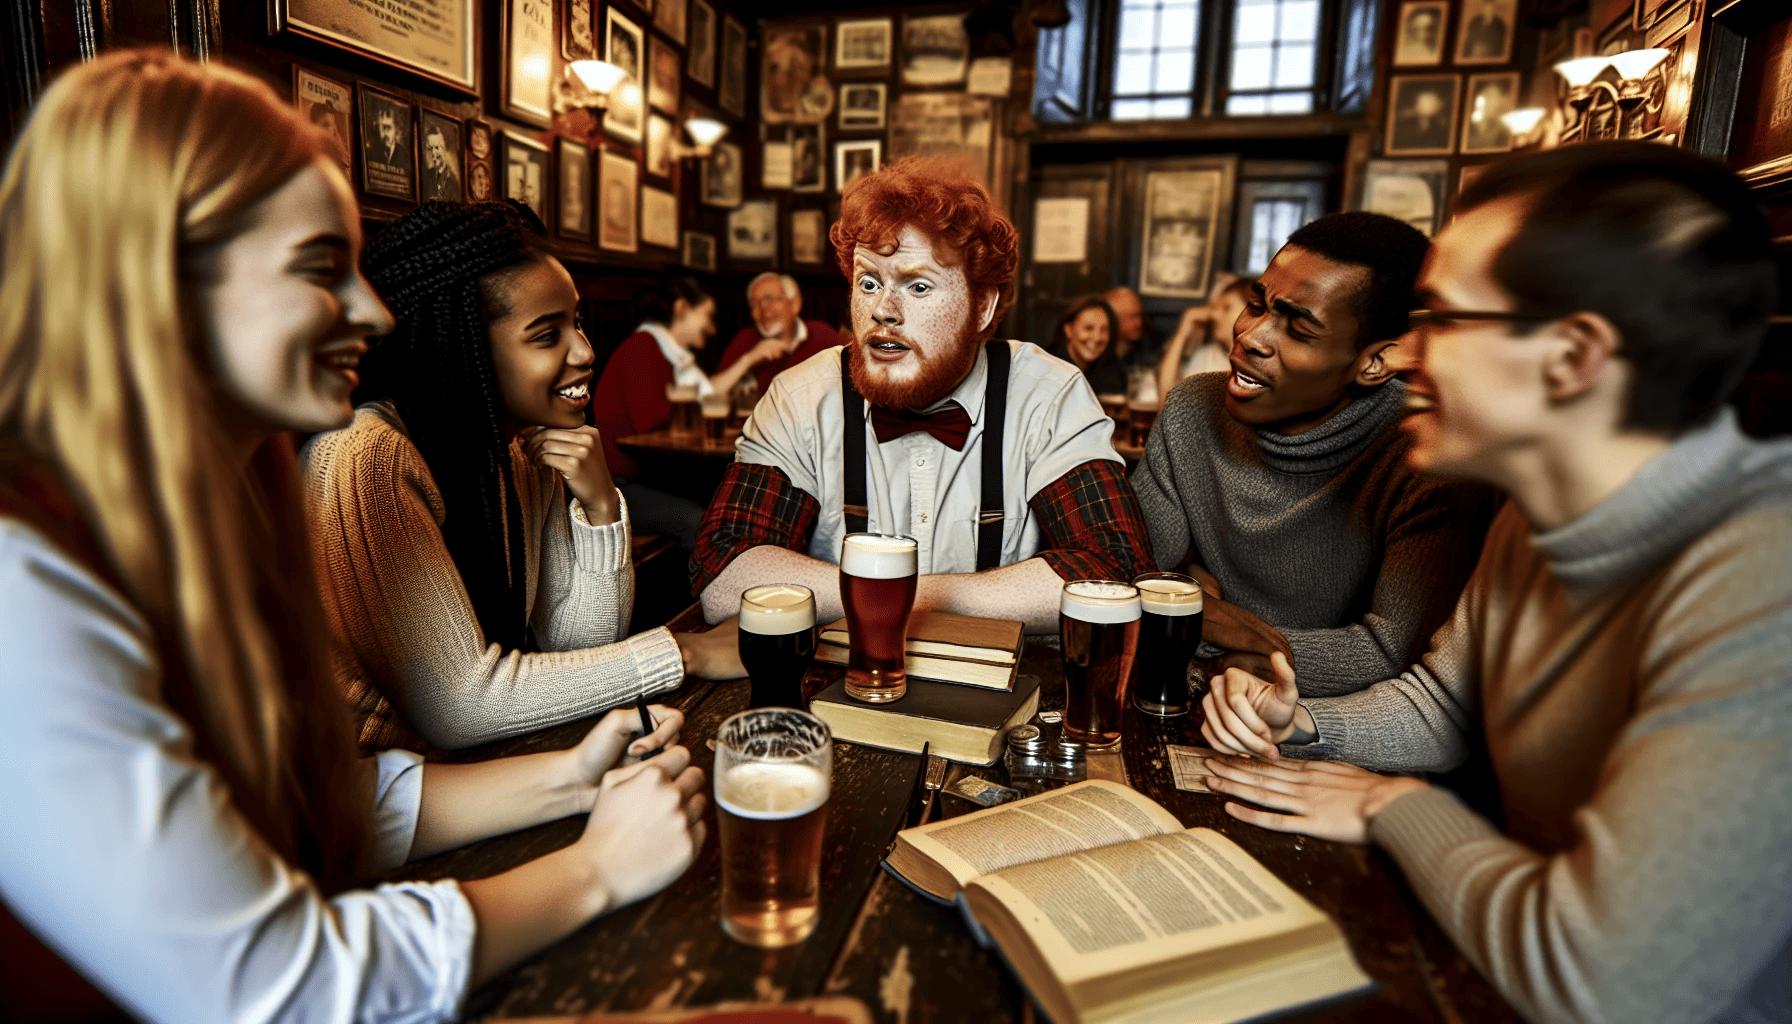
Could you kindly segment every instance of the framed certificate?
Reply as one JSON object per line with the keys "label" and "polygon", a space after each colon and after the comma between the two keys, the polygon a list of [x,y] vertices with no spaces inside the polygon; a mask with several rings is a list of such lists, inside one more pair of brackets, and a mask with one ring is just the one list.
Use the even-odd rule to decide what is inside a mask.
{"label": "framed certificate", "polygon": [[[379,6],[347,0],[267,0],[269,33],[303,36],[363,55],[468,93],[477,93],[477,21],[475,0],[389,0]],[[396,16],[380,16],[378,10],[389,10]]]}
{"label": "framed certificate", "polygon": [[552,7],[536,0],[504,0],[503,9],[504,34],[502,112],[507,116],[541,127],[551,125],[551,73],[554,63],[555,39]]}

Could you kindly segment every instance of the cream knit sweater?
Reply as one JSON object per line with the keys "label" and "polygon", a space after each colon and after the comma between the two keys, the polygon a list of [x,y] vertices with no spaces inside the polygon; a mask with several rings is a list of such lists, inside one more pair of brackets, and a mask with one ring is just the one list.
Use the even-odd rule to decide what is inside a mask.
{"label": "cream knit sweater", "polygon": [[532,463],[517,442],[510,448],[525,532],[527,611],[542,652],[526,654],[487,642],[441,532],[445,506],[427,466],[389,405],[376,402],[359,408],[349,427],[314,438],[304,450],[305,500],[322,599],[338,643],[334,661],[365,746],[406,739],[393,714],[430,745],[453,749],[543,728],[674,688],[683,680],[682,656],[670,632],[662,627],[624,639],[632,603],[633,571],[627,508],[616,524],[592,527],[576,500],[568,507],[559,474]]}

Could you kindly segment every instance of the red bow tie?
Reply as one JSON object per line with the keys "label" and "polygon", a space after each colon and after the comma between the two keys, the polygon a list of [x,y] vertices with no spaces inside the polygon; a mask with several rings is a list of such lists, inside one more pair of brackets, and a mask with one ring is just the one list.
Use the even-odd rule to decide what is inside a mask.
{"label": "red bow tie", "polygon": [[873,406],[871,419],[879,444],[916,432],[925,432],[956,451],[962,451],[967,440],[972,421],[970,416],[963,407],[954,402],[930,414],[924,414]]}

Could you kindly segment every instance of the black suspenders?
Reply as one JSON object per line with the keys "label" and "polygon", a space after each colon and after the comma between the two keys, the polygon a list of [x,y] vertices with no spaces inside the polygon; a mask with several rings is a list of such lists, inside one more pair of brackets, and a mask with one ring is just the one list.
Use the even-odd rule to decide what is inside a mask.
{"label": "black suspenders", "polygon": [[[986,344],[987,371],[981,455],[981,506],[977,521],[977,571],[998,567],[1000,562],[1005,511],[1003,465],[1005,419],[1011,352],[1007,342],[998,338]],[[848,533],[867,531],[868,524],[866,435],[864,401],[851,383],[849,349],[843,348],[841,358],[842,395],[844,418],[844,455],[845,483],[843,508]]]}

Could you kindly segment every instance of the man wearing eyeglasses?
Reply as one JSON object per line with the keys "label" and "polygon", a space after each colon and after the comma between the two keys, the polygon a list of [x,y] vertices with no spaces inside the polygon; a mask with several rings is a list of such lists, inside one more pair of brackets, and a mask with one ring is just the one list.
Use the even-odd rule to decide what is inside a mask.
{"label": "man wearing eyeglasses", "polygon": [[754,278],[747,289],[753,325],[740,330],[724,352],[720,365],[724,370],[766,340],[781,342],[784,347],[784,355],[756,363],[752,370],[762,394],[777,374],[817,353],[843,343],[837,333],[821,321],[801,319],[802,297],[797,281],[788,275],[766,272]]}
{"label": "man wearing eyeglasses", "polygon": [[[1509,495],[1455,611],[1418,664],[1353,696],[1302,699],[1295,674],[1279,663],[1273,682],[1234,670],[1217,679],[1204,702],[1206,735],[1217,748],[1262,759],[1210,758],[1210,789],[1258,806],[1227,803],[1229,814],[1268,828],[1380,845],[1396,859],[1427,907],[1482,972],[1527,1019],[1538,1021],[1784,1021],[1792,1019],[1792,657],[1792,442],[1761,443],[1742,436],[1726,400],[1761,342],[1777,299],[1769,228],[1744,184],[1722,165],[1658,144],[1613,142],[1561,148],[1495,165],[1459,199],[1457,220],[1439,236],[1420,283],[1419,365],[1408,396],[1409,462],[1428,473],[1492,482]],[[1504,824],[1490,822],[1419,779],[1363,771],[1430,771],[1458,763],[1472,740],[1486,744],[1497,777]]]}
{"label": "man wearing eyeglasses", "polygon": [[1398,219],[1371,213],[1346,213],[1319,219],[1295,232],[1255,284],[1232,329],[1231,371],[1193,375],[1170,390],[1132,483],[1146,518],[1156,564],[1164,570],[1190,563],[1206,585],[1204,639],[1230,652],[1227,660],[1269,674],[1267,655],[1280,651],[1300,670],[1303,694],[1349,693],[1399,671],[1447,616],[1471,571],[1497,497],[1484,485],[1431,481],[1403,465],[1408,441],[1396,430],[1406,386],[1395,378],[1415,279],[1430,243],[1421,233]]}

